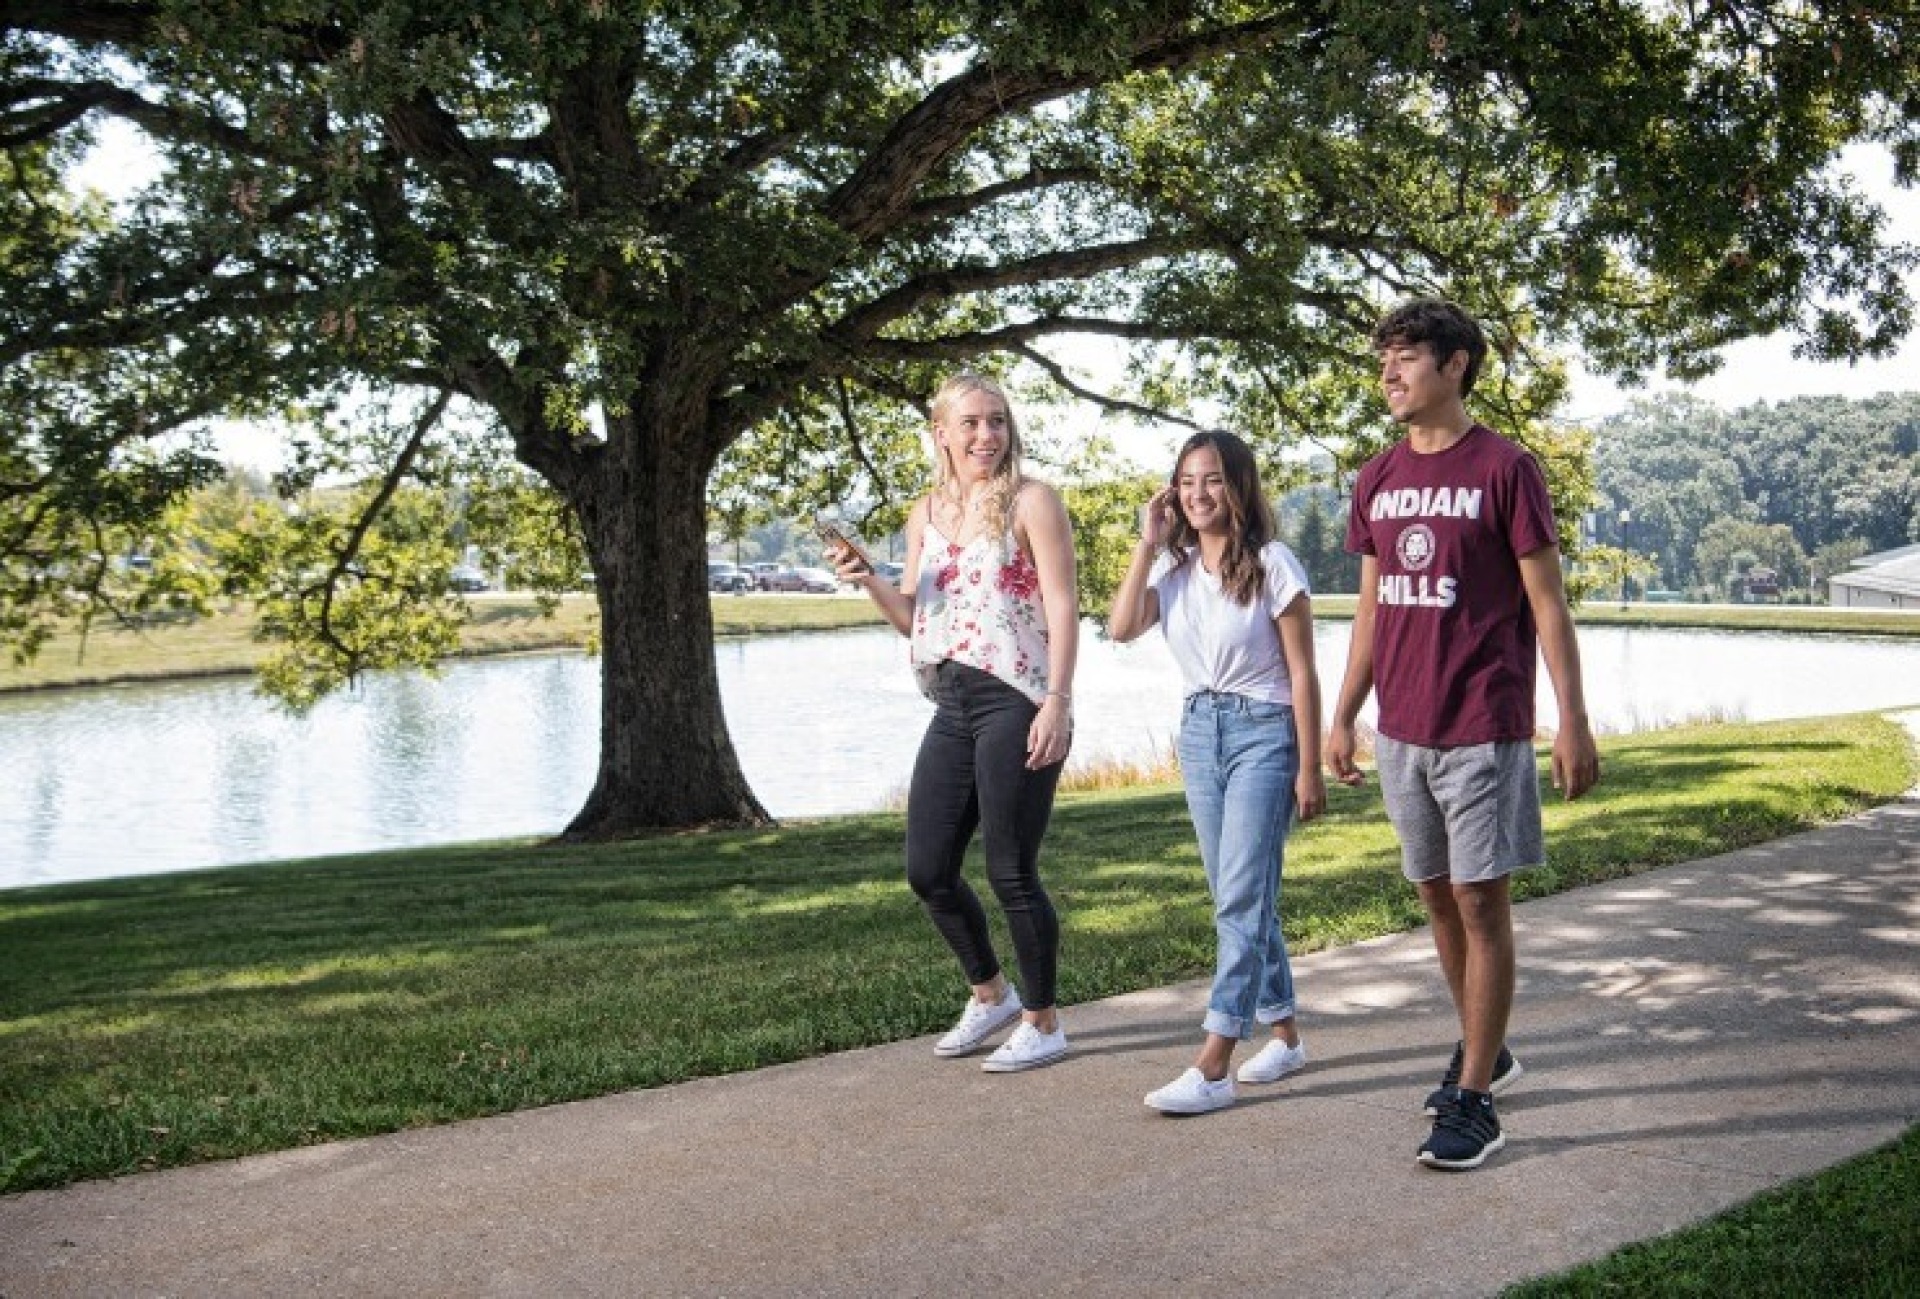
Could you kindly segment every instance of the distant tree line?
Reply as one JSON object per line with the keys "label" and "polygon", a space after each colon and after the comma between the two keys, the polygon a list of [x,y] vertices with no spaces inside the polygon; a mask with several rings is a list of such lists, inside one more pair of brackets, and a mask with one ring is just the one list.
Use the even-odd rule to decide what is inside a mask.
{"label": "distant tree line", "polygon": [[[1688,396],[1643,399],[1595,429],[1590,467],[1579,439],[1536,447],[1562,502],[1593,505],[1565,531],[1577,548],[1575,586],[1600,596],[1662,588],[1705,599],[1728,599],[1731,583],[1756,569],[1771,570],[1785,599],[1825,601],[1827,579],[1862,554],[1920,542],[1920,391],[1865,399],[1805,398],[1726,411]],[[329,590],[315,579],[339,559],[325,544],[326,528],[352,518],[374,481],[353,482],[352,465],[298,462],[273,482],[238,468],[176,502],[160,527],[102,529],[86,562],[47,572],[48,579],[127,622],[205,614],[223,599],[249,599],[277,624],[315,623]],[[556,590],[577,587],[586,564],[578,531],[567,526],[552,498],[524,473],[469,474],[454,457],[434,464],[430,485],[403,487],[352,562],[377,578],[358,599],[416,582],[423,597],[464,611],[447,593],[448,572],[467,555],[515,589]],[[1062,486],[1076,534],[1083,608],[1097,617],[1120,579],[1137,534],[1137,510],[1161,476],[1134,469],[1114,474],[1115,447],[1099,439],[1059,449],[1040,468]],[[1280,536],[1298,555],[1316,593],[1357,591],[1359,561],[1344,548],[1351,474],[1326,458],[1269,466]],[[765,478],[723,469],[714,486],[709,553],[739,561],[818,562],[801,495],[768,489]],[[879,553],[899,558],[905,501],[871,502],[846,510],[851,524]],[[307,676],[331,685],[315,663],[275,661],[269,673],[293,703],[310,703],[320,691],[301,687]],[[359,603],[335,596],[329,612],[337,634],[356,635]],[[301,552],[308,561],[284,577],[268,555]]]}
{"label": "distant tree line", "polygon": [[1599,426],[1593,451],[1598,504],[1587,520],[1586,539],[1646,557],[1648,584],[1704,598],[1724,598],[1755,567],[1773,570],[1785,598],[1825,601],[1825,579],[1861,555],[1920,542],[1920,393],[1908,392],[1857,400],[1822,396],[1756,404],[1728,412],[1686,396],[1642,400]]}

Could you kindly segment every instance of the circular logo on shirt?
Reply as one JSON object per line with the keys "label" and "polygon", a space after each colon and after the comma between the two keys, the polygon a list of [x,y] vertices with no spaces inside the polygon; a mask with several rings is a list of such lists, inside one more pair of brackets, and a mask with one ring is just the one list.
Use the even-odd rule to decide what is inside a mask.
{"label": "circular logo on shirt", "polygon": [[1427,568],[1433,561],[1435,549],[1435,539],[1432,531],[1426,524],[1416,523],[1404,529],[1399,535],[1396,546],[1399,559],[1405,570],[1416,571]]}

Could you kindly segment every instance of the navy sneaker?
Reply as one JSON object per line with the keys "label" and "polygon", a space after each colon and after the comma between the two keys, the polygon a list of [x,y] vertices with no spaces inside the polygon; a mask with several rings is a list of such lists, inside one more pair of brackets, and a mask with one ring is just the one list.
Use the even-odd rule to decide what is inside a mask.
{"label": "navy sneaker", "polygon": [[[1436,1118],[1448,1092],[1458,1086],[1463,1068],[1464,1054],[1463,1043],[1457,1043],[1449,1065],[1444,1073],[1440,1086],[1427,1097],[1423,1109],[1424,1116]],[[1524,1075],[1524,1069],[1503,1043],[1497,1057],[1489,1090],[1492,1095],[1501,1095]]]}
{"label": "navy sneaker", "polygon": [[1487,1157],[1503,1148],[1505,1142],[1491,1095],[1457,1088],[1449,1089],[1427,1141],[1418,1150],[1418,1161],[1429,1167],[1449,1171],[1464,1171],[1479,1167]]}

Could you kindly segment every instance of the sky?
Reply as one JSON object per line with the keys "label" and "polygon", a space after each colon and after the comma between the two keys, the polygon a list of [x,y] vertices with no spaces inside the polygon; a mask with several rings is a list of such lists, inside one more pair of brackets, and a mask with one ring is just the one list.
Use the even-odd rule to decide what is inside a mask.
{"label": "sky", "polygon": [[[1713,375],[1683,388],[1724,409],[1803,396],[1842,396],[1854,399],[1920,388],[1920,329],[1914,330],[1894,356],[1855,364],[1810,362],[1792,355],[1794,338],[1783,334],[1743,341],[1723,349],[1724,366]],[[1920,246],[1920,192],[1894,186],[1892,156],[1882,148],[1856,146],[1843,153],[1843,167],[1853,174],[1861,190],[1886,211],[1889,239]],[[1564,415],[1575,422],[1590,422],[1618,412],[1635,396],[1679,389],[1681,385],[1655,383],[1645,389],[1624,391],[1605,378],[1582,373],[1577,378]],[[1907,281],[1910,294],[1920,304],[1920,273],[1911,273]]]}
{"label": "sky", "polygon": [[[1895,356],[1853,364],[1813,362],[1793,356],[1794,338],[1784,334],[1744,341],[1723,350],[1725,364],[1714,375],[1686,386],[1657,380],[1640,389],[1624,390],[1606,378],[1575,367],[1571,396],[1561,415],[1574,423],[1594,423],[1620,411],[1636,397],[1684,390],[1725,409],[1804,396],[1870,397],[1883,392],[1920,389],[1920,329],[1913,331]],[[1892,241],[1920,245],[1920,192],[1894,186],[1891,154],[1877,146],[1853,146],[1842,153],[1841,164],[1862,191],[1887,211],[1887,234]],[[154,173],[155,164],[134,129],[123,123],[110,120],[102,130],[100,144],[75,173],[75,181],[116,199],[130,193]],[[1084,405],[1070,411],[1048,412],[1042,417],[1057,436],[1072,437],[1099,430],[1114,439],[1122,453],[1152,468],[1168,457],[1188,430],[1174,428],[1142,429],[1102,418]],[[277,439],[271,434],[231,424],[215,435],[223,457],[270,471],[278,467]],[[1107,339],[1049,349],[1098,387],[1101,373],[1117,372],[1122,346]],[[1909,276],[1909,292],[1920,303],[1920,271]]]}
{"label": "sky", "polygon": [[[1558,414],[1569,423],[1594,424],[1623,410],[1635,399],[1685,391],[1727,411],[1762,401],[1773,403],[1804,396],[1839,396],[1857,400],[1885,393],[1920,389],[1920,328],[1916,328],[1893,356],[1851,364],[1812,361],[1793,355],[1796,339],[1789,333],[1749,339],[1722,349],[1723,367],[1707,378],[1687,384],[1657,380],[1626,390],[1608,378],[1574,365],[1569,400]],[[1920,246],[1920,192],[1895,186],[1891,153],[1879,146],[1854,146],[1842,152],[1841,164],[1863,193],[1880,205],[1887,215],[1886,234],[1890,241]],[[1099,431],[1112,438],[1121,452],[1154,469],[1171,457],[1189,429],[1133,429],[1083,409],[1054,416],[1065,436]],[[1117,358],[1119,345],[1103,342],[1072,351],[1075,366],[1085,374],[1098,373],[1104,349]],[[1908,276],[1908,290],[1920,311],[1920,271]]]}

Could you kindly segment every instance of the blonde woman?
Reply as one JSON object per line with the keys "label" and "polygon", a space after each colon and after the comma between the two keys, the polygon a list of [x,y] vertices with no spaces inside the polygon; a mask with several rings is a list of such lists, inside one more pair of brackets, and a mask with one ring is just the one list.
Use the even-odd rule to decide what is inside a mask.
{"label": "blonde woman", "polygon": [[[957,958],[972,993],[957,1023],[934,1047],[941,1057],[967,1056],[1016,1019],[1016,1029],[982,1065],[987,1072],[1015,1072],[1053,1063],[1069,1049],[1054,1005],[1060,927],[1038,871],[1040,847],[1072,736],[1072,686],[1078,648],[1078,603],[1071,529],[1061,497],[1047,484],[1022,477],[1019,430],[1005,392],[989,378],[962,373],[942,385],[930,408],[935,484],[908,515],[906,564],[897,590],[871,571],[848,547],[833,555],[842,580],[857,582],[910,644],[915,676],[935,707],[911,776],[907,816],[907,880]],[[994,951],[981,901],[962,875],[963,856],[977,828],[982,837],[989,885],[1005,914],[1015,949],[1019,988],[1009,983]]]}

